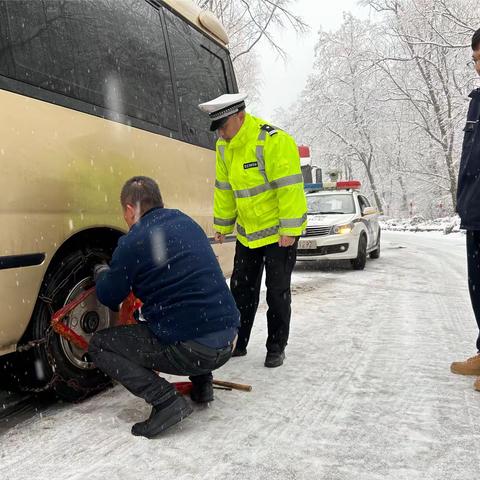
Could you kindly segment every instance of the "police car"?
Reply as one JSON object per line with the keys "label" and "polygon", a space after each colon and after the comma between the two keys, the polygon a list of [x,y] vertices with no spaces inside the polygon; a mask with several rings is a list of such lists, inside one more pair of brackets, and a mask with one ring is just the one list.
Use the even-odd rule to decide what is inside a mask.
{"label": "police car", "polygon": [[364,270],[368,254],[373,260],[380,257],[380,240],[381,234],[378,218],[379,213],[376,208],[372,207],[368,199],[358,191],[362,184],[358,181],[341,181],[305,185],[308,209],[308,220],[306,229],[299,241],[297,256],[298,260],[350,260],[353,269]]}

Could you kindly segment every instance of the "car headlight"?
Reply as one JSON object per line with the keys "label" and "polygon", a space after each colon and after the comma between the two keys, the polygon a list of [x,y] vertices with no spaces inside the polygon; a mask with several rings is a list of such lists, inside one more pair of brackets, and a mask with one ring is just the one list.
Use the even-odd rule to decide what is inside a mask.
{"label": "car headlight", "polygon": [[333,233],[336,234],[347,234],[351,233],[354,227],[355,226],[351,223],[348,224],[340,225],[335,226],[333,229]]}

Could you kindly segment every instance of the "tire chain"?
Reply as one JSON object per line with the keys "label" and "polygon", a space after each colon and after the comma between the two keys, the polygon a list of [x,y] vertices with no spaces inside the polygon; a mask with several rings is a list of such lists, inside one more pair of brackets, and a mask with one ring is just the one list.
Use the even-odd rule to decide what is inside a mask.
{"label": "tire chain", "polygon": [[[50,325],[49,325],[43,338],[30,341],[17,347],[16,351],[22,353],[30,350],[34,348],[40,348],[45,347],[45,352],[47,356],[48,362],[53,372],[52,378],[44,386],[35,388],[26,387],[22,387],[22,391],[29,393],[42,393],[50,390],[58,383],[63,383],[77,392],[81,392],[84,394],[77,398],[74,403],[80,402],[91,395],[103,390],[112,385],[112,381],[109,380],[94,387],[89,389],[81,387],[78,381],[72,378],[66,379],[59,374],[56,370],[56,363],[54,358],[48,345],[55,333]],[[60,283],[52,293],[51,297],[41,296],[37,297],[48,307],[50,319],[55,312],[52,306],[53,302],[52,297],[65,286],[71,276],[75,275],[79,269],[83,267],[89,257],[95,255],[91,252],[87,251],[78,267],[72,270],[70,274]]]}

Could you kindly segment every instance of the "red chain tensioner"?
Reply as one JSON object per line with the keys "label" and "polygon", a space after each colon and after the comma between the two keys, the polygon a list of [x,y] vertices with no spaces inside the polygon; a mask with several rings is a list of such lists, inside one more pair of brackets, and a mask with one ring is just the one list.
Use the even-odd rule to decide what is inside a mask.
{"label": "red chain tensioner", "polygon": [[[89,296],[95,292],[95,286],[83,292],[77,297],[52,315],[51,324],[54,331],[72,343],[79,348],[86,351],[88,350],[88,344],[87,340],[62,322],[66,315],[67,315]],[[135,324],[134,312],[141,307],[142,302],[131,293],[122,303],[119,313],[119,319],[118,324],[123,325]],[[213,384],[221,388],[228,389],[234,389],[244,391],[251,391],[252,387],[249,385],[227,382],[219,380],[213,380]],[[185,395],[190,393],[192,386],[192,382],[174,382],[173,384],[178,392]]]}
{"label": "red chain tensioner", "polygon": [[[95,286],[83,292],[77,297],[52,315],[51,324],[54,331],[82,350],[88,351],[88,343],[86,339],[74,331],[62,321],[66,316],[88,297],[95,293]],[[134,312],[141,307],[142,303],[131,292],[121,305],[119,313],[119,319],[118,324],[123,325],[135,324]],[[191,382],[177,382],[173,384],[180,394],[189,394],[191,390],[192,386]]]}

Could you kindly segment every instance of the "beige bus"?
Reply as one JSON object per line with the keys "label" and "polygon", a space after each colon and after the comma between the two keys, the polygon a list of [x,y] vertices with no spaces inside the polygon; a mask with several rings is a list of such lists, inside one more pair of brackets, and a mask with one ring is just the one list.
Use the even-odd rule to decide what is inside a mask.
{"label": "beige bus", "polygon": [[[209,130],[209,122],[197,108],[198,104],[222,94],[238,92],[227,47],[228,37],[214,14],[199,9],[187,0],[0,0],[0,327],[0,358],[23,388],[56,390],[61,397],[74,400],[102,387],[105,380],[84,353],[49,329],[51,314],[92,285],[92,267],[100,261],[108,260],[125,228],[119,205],[119,193],[124,181],[135,175],[148,175],[158,181],[167,207],[177,208],[192,216],[212,239],[212,201],[215,169],[214,136]],[[75,331],[88,339],[94,332],[115,323],[114,314],[101,306],[94,296],[80,305],[65,321]],[[234,243],[214,247],[223,267],[230,267]]]}

